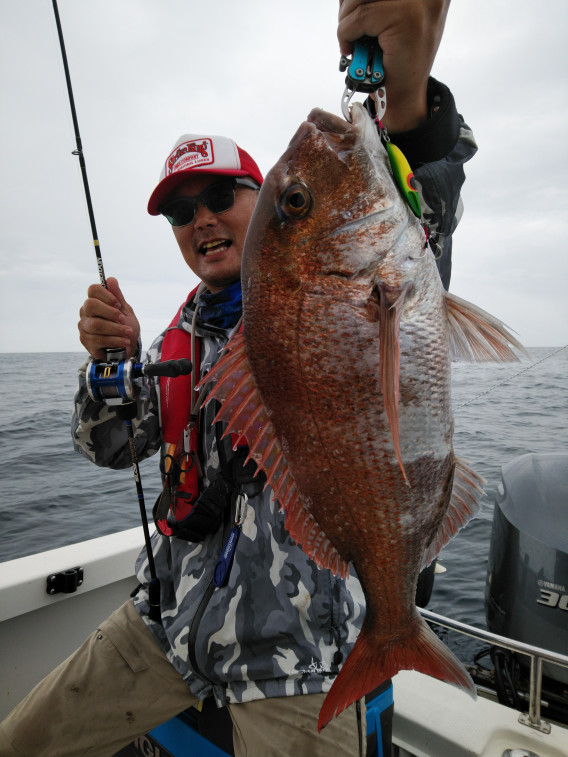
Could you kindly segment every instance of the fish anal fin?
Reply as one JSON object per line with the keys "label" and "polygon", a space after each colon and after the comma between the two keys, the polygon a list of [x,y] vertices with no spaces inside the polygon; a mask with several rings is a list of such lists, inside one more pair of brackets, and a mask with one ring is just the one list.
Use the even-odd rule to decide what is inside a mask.
{"label": "fish anal fin", "polygon": [[319,567],[328,569],[345,578],[349,572],[349,565],[340,556],[320,527],[297,488],[279,440],[257,389],[246,353],[244,336],[240,333],[231,338],[226,347],[227,352],[197,386],[198,390],[208,383],[215,383],[205,402],[217,399],[222,405],[214,420],[228,423],[224,435],[234,434],[240,444],[244,438],[249,448],[249,456],[267,476],[267,483],[273,488],[275,497],[285,512],[285,525],[291,537]]}
{"label": "fish anal fin", "polygon": [[520,358],[513,348],[528,357],[528,354],[523,346],[501,321],[480,308],[452,294],[446,292],[444,296],[450,336],[450,348],[452,360],[464,360],[474,362],[486,362],[490,361],[501,362],[516,361]]}
{"label": "fish anal fin", "polygon": [[464,460],[456,457],[452,491],[449,505],[436,534],[426,551],[422,568],[428,566],[432,561],[449,542],[480,510],[485,481],[481,476],[471,469]]}
{"label": "fish anal fin", "polygon": [[[322,530],[307,506],[294,484],[292,491],[288,496],[288,502],[283,506],[286,516],[286,525],[291,537],[316,564],[319,568],[328,569],[336,575],[345,578],[349,575],[349,565],[340,555]],[[275,492],[278,500],[278,491]]]}
{"label": "fish anal fin", "polygon": [[438,638],[421,618],[417,617],[414,623],[406,627],[409,634],[394,636],[390,642],[375,638],[364,626],[351,652],[326,697],[319,714],[318,731],[345,709],[401,670],[405,669],[418,671],[462,688],[475,699],[476,690],[471,678],[462,664]]}

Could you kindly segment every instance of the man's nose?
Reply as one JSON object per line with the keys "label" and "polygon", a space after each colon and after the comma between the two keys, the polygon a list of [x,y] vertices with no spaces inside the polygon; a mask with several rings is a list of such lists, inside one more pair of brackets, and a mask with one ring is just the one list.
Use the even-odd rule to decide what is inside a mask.
{"label": "man's nose", "polygon": [[217,215],[208,209],[203,203],[199,202],[197,208],[195,218],[195,228],[201,228],[217,224]]}

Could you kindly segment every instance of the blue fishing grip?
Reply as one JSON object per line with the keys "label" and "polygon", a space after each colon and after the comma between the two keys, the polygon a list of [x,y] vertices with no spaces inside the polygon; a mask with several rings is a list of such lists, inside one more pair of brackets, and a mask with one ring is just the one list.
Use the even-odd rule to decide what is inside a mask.
{"label": "blue fishing grip", "polygon": [[[378,85],[384,79],[384,73],[382,55],[382,51],[376,40],[376,39],[366,36],[355,41],[353,47],[352,60],[349,66],[348,73],[354,83],[362,83]],[[371,55],[372,57],[370,80],[367,78],[367,69]]]}

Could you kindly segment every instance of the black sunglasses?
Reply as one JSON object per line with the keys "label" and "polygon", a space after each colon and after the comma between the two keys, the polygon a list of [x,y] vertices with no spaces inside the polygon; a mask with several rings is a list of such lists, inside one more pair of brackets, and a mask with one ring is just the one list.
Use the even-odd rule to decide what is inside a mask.
{"label": "black sunglasses", "polygon": [[241,186],[257,190],[259,189],[259,185],[251,179],[242,178],[231,178],[217,182],[207,187],[196,197],[183,196],[170,200],[159,207],[159,212],[175,227],[180,227],[188,225],[194,221],[199,203],[203,205],[211,212],[217,214],[225,212],[233,206],[235,199],[235,190],[237,186]]}

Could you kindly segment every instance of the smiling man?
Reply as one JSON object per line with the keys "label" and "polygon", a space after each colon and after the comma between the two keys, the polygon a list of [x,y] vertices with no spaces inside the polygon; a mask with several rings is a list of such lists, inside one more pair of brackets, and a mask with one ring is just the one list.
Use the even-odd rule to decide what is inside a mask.
{"label": "smiling man", "polygon": [[249,155],[231,140],[224,137],[201,137],[185,135],[179,139],[165,164],[161,180],[150,198],[148,210],[152,215],[163,214],[172,225],[175,237],[186,263],[213,293],[239,280],[242,253],[247,229],[256,200],[256,191],[262,182],[262,176],[256,164]]}
{"label": "smiling man", "polygon": [[[148,202],[148,212],[152,215],[163,215],[170,223],[184,260],[210,293],[215,294],[240,281],[241,260],[246,233],[263,178],[258,166],[247,152],[226,137],[185,134],[179,138],[164,163],[159,182]],[[89,287],[88,296],[80,311],[79,329],[81,342],[93,357],[104,358],[106,348],[124,347],[129,358],[135,353],[140,333],[139,321],[123,296],[116,279],[109,277],[106,289],[99,284]],[[236,296],[240,304],[240,287],[237,287]]]}

